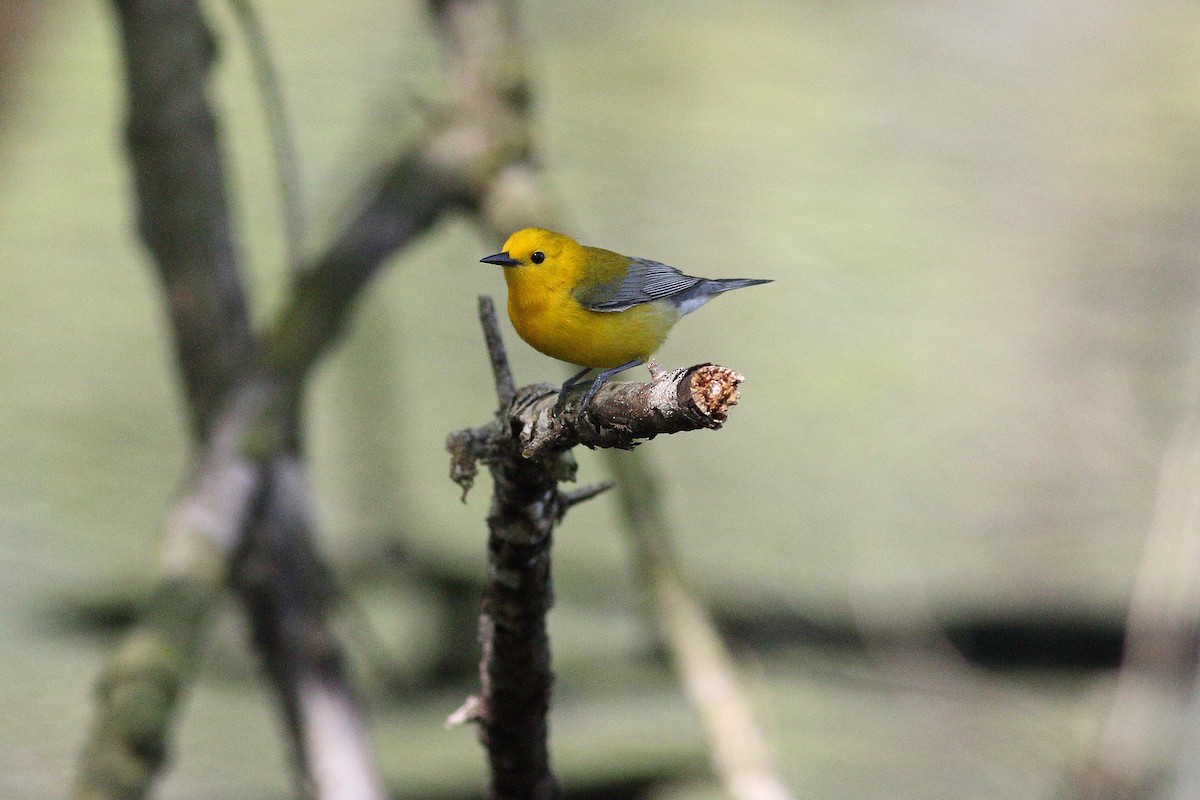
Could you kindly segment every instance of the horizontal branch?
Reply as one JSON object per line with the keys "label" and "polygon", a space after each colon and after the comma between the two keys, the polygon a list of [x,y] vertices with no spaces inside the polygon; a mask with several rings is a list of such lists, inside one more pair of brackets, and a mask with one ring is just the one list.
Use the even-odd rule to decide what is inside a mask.
{"label": "horizontal branch", "polygon": [[557,415],[552,412],[557,399],[557,389],[543,385],[527,387],[513,404],[510,421],[526,458],[550,451],[568,449],[578,444],[594,448],[632,449],[638,441],[656,436],[706,428],[717,429],[726,421],[729,409],[739,401],[739,386],[745,377],[728,368],[707,363],[656,374],[649,383],[610,383],[603,387],[581,413],[576,403],[568,403],[563,412]]}
{"label": "horizontal branch", "polygon": [[740,400],[738,388],[744,377],[730,369],[712,364],[704,364],[658,373],[650,383],[610,383],[601,389],[582,413],[572,400],[559,415],[554,413],[559,389],[548,384],[534,384],[517,389],[510,403],[487,425],[450,433],[445,444],[451,456],[450,478],[462,487],[464,501],[477,475],[477,461],[491,466],[515,452],[525,459],[537,459],[566,451],[579,444],[592,448],[632,449],[641,439],[704,428],[719,429],[726,420],[729,408]]}

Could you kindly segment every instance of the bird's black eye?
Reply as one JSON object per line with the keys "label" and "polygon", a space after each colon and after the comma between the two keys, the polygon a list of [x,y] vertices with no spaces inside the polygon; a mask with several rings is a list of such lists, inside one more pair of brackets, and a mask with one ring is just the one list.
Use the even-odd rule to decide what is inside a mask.
{"label": "bird's black eye", "polygon": [[534,251],[530,257],[531,261],[535,264],[540,264],[544,262],[545,258],[545,254],[541,251]]}

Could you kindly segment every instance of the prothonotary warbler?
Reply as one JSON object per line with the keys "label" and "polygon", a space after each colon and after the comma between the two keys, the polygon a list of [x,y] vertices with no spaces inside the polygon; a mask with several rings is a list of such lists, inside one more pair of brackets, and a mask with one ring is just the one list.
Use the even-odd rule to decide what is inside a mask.
{"label": "prothonotary warbler", "polygon": [[689,276],[666,264],[582,245],[566,235],[539,228],[526,228],[510,235],[502,252],[482,258],[481,262],[504,266],[510,320],[521,337],[538,351],[553,357],[585,368],[563,384],[557,406],[591,369],[602,369],[583,396],[579,407],[584,408],[604,383],[618,373],[644,363],[660,347],[677,321],[722,292],[771,281],[754,279],[707,279]]}

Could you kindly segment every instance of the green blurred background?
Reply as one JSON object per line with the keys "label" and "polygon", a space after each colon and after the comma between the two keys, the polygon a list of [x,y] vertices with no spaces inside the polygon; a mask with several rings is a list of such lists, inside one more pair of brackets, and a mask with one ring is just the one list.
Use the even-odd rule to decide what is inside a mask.
{"label": "green blurred background", "polygon": [[[653,3],[522,3],[546,178],[578,239],[715,277],[771,277],[775,284],[724,298],[682,322],[659,357],[669,367],[711,360],[746,374],[742,401],[724,430],[657,439],[643,448],[662,471],[687,570],[736,639],[750,693],[799,798],[1025,798],[1053,796],[1106,706],[1131,581],[1150,516],[1161,448],[1196,389],[1200,5],[1166,0]],[[133,229],[121,129],[123,91],[114,26],[104,2],[9,0],[0,15],[0,654],[0,795],[57,798],[67,787],[106,645],[153,576],[161,520],[187,468],[182,408],[157,287]],[[472,644],[473,583],[483,573],[486,480],[463,506],[447,476],[446,432],[483,422],[495,407],[474,297],[504,294],[500,271],[475,262],[498,247],[458,219],[397,258],[360,307],[344,345],[322,363],[314,382],[308,425],[323,545],[354,594],[343,616],[389,781],[401,796],[477,797],[484,785],[483,757],[471,731],[442,729],[473,681],[438,679],[447,653]],[[608,498],[574,511],[558,533],[553,637],[559,678],[551,747],[568,784],[619,788],[652,778],[651,797],[714,798],[697,722],[656,653]],[[441,90],[440,53],[420,3],[307,3],[259,2],[294,128],[313,250],[338,226],[373,169],[417,131]],[[199,684],[184,708],[163,798],[284,797],[291,793],[282,731],[232,605],[217,628]],[[228,6],[207,5],[223,49],[215,86],[256,318],[267,319],[285,287],[280,207],[259,97]],[[506,326],[518,381],[562,380],[562,367],[524,346]],[[918,670],[896,653],[944,626],[958,651]],[[582,481],[605,478],[600,459],[580,453]]]}

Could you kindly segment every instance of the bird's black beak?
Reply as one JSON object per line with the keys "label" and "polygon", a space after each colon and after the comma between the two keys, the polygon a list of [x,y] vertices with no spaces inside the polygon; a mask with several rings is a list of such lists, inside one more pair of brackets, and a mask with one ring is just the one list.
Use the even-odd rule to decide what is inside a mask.
{"label": "bird's black beak", "polygon": [[507,267],[517,266],[520,262],[510,257],[507,252],[501,252],[496,254],[485,257],[481,259],[481,263],[487,263]]}

